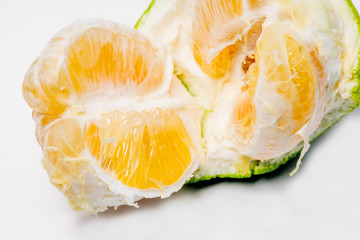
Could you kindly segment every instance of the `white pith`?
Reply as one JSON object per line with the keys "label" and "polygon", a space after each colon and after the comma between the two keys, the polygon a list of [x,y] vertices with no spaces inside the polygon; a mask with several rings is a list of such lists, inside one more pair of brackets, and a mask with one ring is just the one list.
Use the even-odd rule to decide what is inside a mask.
{"label": "white pith", "polygon": [[[278,22],[287,26],[301,36],[300,42],[315,43],[320,45],[321,62],[325,68],[326,78],[329,90],[323,102],[316,101],[316,108],[311,121],[307,124],[295,135],[299,136],[278,156],[273,156],[262,161],[275,163],[299,150],[303,139],[306,143],[315,135],[321,132],[335,121],[353,106],[352,90],[358,84],[353,78],[353,69],[357,64],[358,51],[359,47],[358,28],[351,10],[346,2],[342,0],[322,1],[318,0],[314,1],[280,0],[271,4],[263,10],[267,18],[263,25],[263,29],[270,24]],[[229,135],[230,118],[228,114],[232,109],[231,103],[237,94],[233,89],[236,84],[230,84],[233,77],[226,76],[222,79],[215,81],[205,74],[195,60],[192,49],[192,23],[196,1],[186,0],[172,0],[164,2],[159,0],[153,4],[152,9],[138,29],[155,41],[163,42],[173,54],[175,68],[197,100],[207,109],[211,111],[204,123],[205,131],[205,136],[207,156],[205,161],[201,163],[199,170],[195,174],[197,178],[209,176],[237,174],[243,170],[238,165],[249,160],[234,142]],[[300,29],[293,21],[279,21],[277,14],[281,10],[284,3],[297,5],[303,11],[313,13],[306,17],[308,25]],[[253,143],[255,150],[257,144]],[[239,56],[240,60],[245,56]],[[240,72],[239,78],[243,77]]]}

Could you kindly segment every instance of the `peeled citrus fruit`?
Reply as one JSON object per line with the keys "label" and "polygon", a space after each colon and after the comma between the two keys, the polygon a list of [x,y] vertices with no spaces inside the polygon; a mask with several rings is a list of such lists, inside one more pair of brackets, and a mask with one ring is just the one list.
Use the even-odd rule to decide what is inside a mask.
{"label": "peeled citrus fruit", "polygon": [[95,213],[124,204],[136,206],[136,201],[142,198],[165,197],[180,189],[184,183],[220,177],[244,178],[272,171],[300,153],[297,167],[291,174],[297,171],[302,158],[310,146],[311,141],[360,104],[359,26],[360,18],[352,3],[346,0],[154,0],[136,25],[137,31],[107,20],[90,20],[77,22],[57,33],[29,68],[23,86],[23,95],[33,111],[37,139],[44,153],[43,163],[51,182],[61,190],[74,208]]}
{"label": "peeled citrus fruit", "polygon": [[145,197],[167,197],[182,186],[192,175],[203,155],[201,132],[202,109],[194,100],[177,79],[172,76],[173,68],[171,57],[163,46],[153,42],[137,31],[107,20],[88,20],[74,23],[58,32],[50,41],[28,70],[23,86],[23,95],[32,109],[37,128],[36,135],[44,153],[43,164],[48,173],[51,182],[64,193],[73,207],[94,213],[105,210],[110,206],[116,207],[123,204],[136,205],[135,201]]}
{"label": "peeled citrus fruit", "polygon": [[359,15],[350,1],[340,0],[243,0],[154,0],[135,27],[154,41],[159,41],[165,44],[173,56],[176,74],[191,94],[207,110],[202,123],[206,157],[200,164],[191,182],[218,177],[230,177],[243,178],[272,171],[301,152],[298,168],[300,161],[310,146],[309,142],[321,134],[341,118],[360,104],[359,69]]}

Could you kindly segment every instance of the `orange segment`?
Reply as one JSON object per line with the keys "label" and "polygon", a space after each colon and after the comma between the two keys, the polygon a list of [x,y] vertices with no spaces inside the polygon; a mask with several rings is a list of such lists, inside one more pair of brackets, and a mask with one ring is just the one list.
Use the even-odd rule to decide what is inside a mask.
{"label": "orange segment", "polygon": [[43,145],[45,137],[46,137],[46,131],[47,125],[48,125],[57,119],[58,119],[62,116],[60,115],[49,115],[33,111],[33,112],[32,116],[36,123],[36,138],[40,145]]}
{"label": "orange segment", "polygon": [[191,163],[191,158],[192,142],[182,121],[175,111],[157,109],[154,111],[125,113],[117,112],[111,112],[102,115],[101,123],[97,125],[94,123],[89,123],[86,127],[85,136],[87,147],[92,155],[101,165],[103,169],[127,186],[143,189],[148,189],[152,188],[159,189],[164,186],[168,186],[175,183],[179,180]]}
{"label": "orange segment", "polygon": [[37,112],[41,112],[47,114],[60,114],[64,112],[66,105],[62,103],[52,94],[46,93],[41,85],[38,80],[43,73],[39,74],[38,67],[39,63],[39,59],[36,59],[32,64],[26,74],[22,89],[23,91],[23,95],[25,99],[32,109]]}
{"label": "orange segment", "polygon": [[310,63],[310,59],[307,53],[299,43],[290,35],[286,33],[285,37],[285,41],[288,57],[290,70],[292,75],[291,82],[295,89],[293,90],[292,101],[293,112],[292,117],[294,124],[293,134],[303,127],[311,118],[313,112],[315,107],[316,81],[314,70]]}
{"label": "orange segment", "polygon": [[[118,26],[110,29],[85,25],[81,26],[73,26],[63,30],[50,40],[41,56],[33,62],[26,75],[23,87],[23,94],[26,100],[34,110],[45,114],[60,115],[76,101],[84,101],[86,96],[122,97],[127,96],[141,96],[157,89],[161,86],[164,80],[164,74],[168,66],[168,59],[164,50],[153,47],[150,42],[145,36],[129,28]],[[72,36],[71,31],[77,31],[77,35]]]}
{"label": "orange segment", "polygon": [[[193,37],[193,50],[195,60],[206,74],[213,78],[220,78],[224,76],[228,73],[232,66],[233,60],[240,50],[249,51],[254,49],[256,41],[261,33],[262,25],[265,19],[264,17],[261,17],[247,21],[240,18],[243,12],[243,8],[242,1],[236,0],[203,0],[198,2],[193,23],[192,35]],[[259,8],[264,1],[257,1],[253,0],[247,3],[252,10]]]}
{"label": "orange segment", "polygon": [[221,51],[218,53],[216,57],[209,61],[206,57],[203,56],[201,47],[197,47],[202,45],[198,44],[194,46],[194,56],[196,61],[200,66],[204,72],[208,75],[213,78],[219,78],[224,76],[230,68],[231,66],[232,59],[233,59],[235,55],[236,49],[235,45],[231,45],[226,47]]}
{"label": "orange segment", "polygon": [[[251,137],[254,130],[256,118],[256,110],[253,101],[261,70],[262,82],[261,87],[266,87],[268,91],[276,91],[273,93],[269,92],[269,94],[280,94],[289,103],[289,109],[283,112],[281,117],[277,120],[277,126],[279,130],[288,132],[292,135],[298,131],[310,120],[315,107],[316,87],[316,78],[314,69],[310,61],[310,57],[307,52],[306,46],[302,46],[282,25],[274,24],[267,27],[264,31],[255,49],[255,63],[252,63],[244,79],[244,84],[243,93],[237,110],[238,114],[235,124],[235,128],[241,137],[243,144],[247,143]],[[276,109],[276,105],[271,107]]]}
{"label": "orange segment", "polygon": [[45,145],[47,149],[51,149],[59,151],[65,157],[76,157],[80,156],[82,151],[84,150],[85,146],[83,135],[79,121],[75,119],[61,119],[56,122],[50,126],[48,135],[47,136]]}
{"label": "orange segment", "polygon": [[[235,0],[200,0],[198,4],[193,25],[193,47],[195,59],[205,73],[214,78],[218,78],[224,76],[229,68],[233,57],[234,57],[237,47],[232,44],[221,49],[221,44],[225,39],[230,41],[235,37],[238,32],[236,31],[224,33],[224,29],[231,19],[241,15],[242,11],[242,5],[241,1]],[[218,51],[215,56],[211,56],[210,51],[211,49]],[[237,28],[241,28],[238,25]]]}
{"label": "orange segment", "polygon": [[141,89],[143,92],[151,90],[159,86],[162,80],[164,71],[164,59],[159,57],[159,51],[151,46],[150,42],[142,35],[134,31],[130,32],[125,31],[121,33],[104,29],[93,28],[86,31],[74,40],[66,53],[67,57],[66,66],[61,70],[60,78],[70,79],[75,90],[78,95],[82,96],[89,93],[93,93],[102,89],[111,90],[117,87],[127,85],[130,90],[132,85],[137,86],[133,89]]}
{"label": "orange segment", "polygon": [[75,169],[75,160],[80,160],[82,152],[85,148],[85,143],[82,130],[78,120],[74,119],[62,119],[59,120],[49,127],[44,146],[44,162],[43,160],[44,167],[48,172],[52,182],[66,188],[70,178],[75,177],[79,177],[80,172],[77,173]]}
{"label": "orange segment", "polygon": [[278,128],[283,131],[288,130],[293,134],[303,127],[310,119],[315,106],[316,83],[316,79],[312,65],[310,64],[310,60],[306,46],[302,46],[289,32],[284,26],[278,24],[274,24],[267,27],[264,31],[262,37],[257,45],[255,55],[258,60],[264,75],[264,82],[269,87],[273,83],[277,86],[276,90],[281,95],[289,102],[291,109],[283,114],[283,115],[278,121]]}
{"label": "orange segment", "polygon": [[239,134],[241,142],[246,145],[250,140],[252,136],[254,129],[256,118],[256,108],[253,102],[253,97],[254,97],[257,84],[258,69],[255,62],[249,68],[249,69],[244,80],[244,86],[241,93],[238,106],[235,111],[235,129],[237,134]]}
{"label": "orange segment", "polygon": [[[45,49],[46,54],[42,54],[39,59],[38,74],[38,80],[41,87],[43,91],[47,97],[50,101],[50,105],[55,105],[63,106],[63,111],[69,104],[69,99],[73,91],[73,87],[70,81],[61,77],[60,70],[60,65],[62,64],[63,58],[62,54],[64,50],[64,46],[62,44],[66,41],[63,36],[55,36],[50,40]],[[44,99],[40,99],[41,102]]]}

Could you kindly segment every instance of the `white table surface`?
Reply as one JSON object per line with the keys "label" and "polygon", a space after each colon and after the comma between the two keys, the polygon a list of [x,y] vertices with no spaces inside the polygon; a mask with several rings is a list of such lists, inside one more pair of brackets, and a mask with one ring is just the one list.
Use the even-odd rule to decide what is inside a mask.
{"label": "white table surface", "polygon": [[[79,1],[73,0],[48,1],[44,0],[20,1],[0,0],[0,190],[0,239],[88,239],[268,239],[360,239],[360,109],[350,114],[314,143],[307,154],[299,171],[293,178],[287,174],[294,168],[295,162],[290,163],[274,174],[246,181],[211,182],[193,186],[186,186],[179,192],[164,200],[154,199],[140,201],[140,209],[122,207],[117,211],[112,210],[97,216],[74,212],[67,203],[63,195],[49,182],[48,177],[41,164],[41,150],[35,139],[34,131],[35,125],[31,117],[31,110],[26,104],[21,94],[21,87],[26,70],[53,34],[74,20],[93,17],[101,17],[111,19],[133,26],[150,0],[108,0],[104,1],[84,0]],[[356,0],[355,4],[360,8],[360,1]]]}

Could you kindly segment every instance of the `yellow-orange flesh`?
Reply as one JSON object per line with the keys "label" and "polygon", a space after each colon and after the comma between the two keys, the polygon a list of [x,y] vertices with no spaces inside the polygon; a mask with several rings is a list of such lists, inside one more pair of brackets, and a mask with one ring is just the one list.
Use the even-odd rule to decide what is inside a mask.
{"label": "yellow-orange flesh", "polygon": [[121,86],[135,84],[137,88],[147,90],[158,87],[163,76],[164,68],[164,63],[157,56],[157,51],[149,42],[144,39],[135,39],[134,36],[119,33],[104,29],[91,29],[84,32],[81,36],[76,39],[72,45],[67,51],[67,57],[66,68],[63,69],[61,77],[69,77],[72,84],[76,92],[80,96],[98,91],[101,88],[107,87],[109,89]]}
{"label": "yellow-orange flesh", "polygon": [[244,80],[244,85],[240,91],[241,93],[239,100],[238,106],[235,110],[235,129],[237,134],[239,134],[242,143],[247,144],[250,140],[253,134],[256,118],[256,108],[253,102],[253,99],[255,94],[257,83],[257,78],[259,69],[257,68],[255,63],[250,65]]}
{"label": "yellow-orange flesh", "polygon": [[[43,58],[38,70],[29,71],[24,84],[24,95],[27,100],[35,102],[34,109],[34,117],[37,121],[37,137],[44,150],[44,165],[48,170],[53,182],[60,184],[68,184],[67,179],[81,176],[71,176],[79,174],[74,166],[81,162],[97,166],[105,173],[129,187],[145,190],[152,189],[163,189],[178,182],[192,163],[195,150],[192,140],[177,110],[155,108],[140,110],[130,110],[124,111],[115,105],[111,107],[106,106],[110,111],[99,108],[93,108],[89,113],[85,104],[88,100],[97,101],[106,98],[109,93],[112,100],[120,100],[124,94],[135,98],[158,88],[164,79],[165,63],[167,59],[142,35],[133,30],[115,31],[98,28],[90,28],[73,37],[64,49],[63,62],[54,64],[59,58],[52,59],[47,55]],[[54,38],[51,43],[55,46],[59,38]],[[34,62],[33,67],[38,64],[38,60]],[[59,74],[50,75],[58,70]],[[77,107],[81,110],[73,112]]]}
{"label": "yellow-orange flesh", "polygon": [[132,112],[128,113],[114,112],[103,114],[101,122],[97,125],[94,123],[87,124],[85,131],[85,137],[87,146],[91,154],[101,165],[107,172],[127,186],[143,189],[148,189],[153,188],[158,189],[164,186],[168,186],[173,184],[179,180],[191,163],[191,157],[192,141],[177,113],[169,110],[165,111],[158,109],[157,110],[148,112]]}
{"label": "yellow-orange flesh", "polygon": [[[235,125],[237,132],[242,135],[243,143],[246,144],[252,136],[256,120],[256,109],[253,100],[261,72],[261,80],[263,86],[276,86],[274,94],[280,94],[290,107],[277,121],[277,128],[281,131],[288,131],[291,135],[295,133],[299,130],[310,120],[315,107],[316,87],[316,78],[315,71],[306,47],[302,45],[281,25],[274,24],[267,27],[258,42],[255,51],[255,62],[251,64],[246,74],[244,81],[244,86],[238,109],[238,118]],[[271,91],[270,87],[267,91]]]}
{"label": "yellow-orange flesh", "polygon": [[205,73],[212,78],[219,78],[232,73],[234,68],[240,68],[237,56],[246,55],[246,59],[242,63],[242,67],[245,77],[237,80],[243,81],[234,115],[234,125],[235,133],[242,143],[246,145],[250,140],[256,130],[257,110],[254,102],[254,98],[260,77],[262,78],[260,88],[265,88],[276,85],[276,89],[266,89],[274,94],[281,95],[290,107],[281,116],[277,121],[277,128],[281,131],[285,131],[292,135],[298,131],[310,120],[315,107],[316,87],[317,80],[314,67],[321,72],[321,65],[317,60],[315,51],[311,52],[294,38],[285,27],[279,24],[273,24],[263,29],[262,26],[266,18],[262,15],[247,22],[240,18],[244,13],[244,6],[249,11],[255,11],[266,5],[267,1],[248,1],[243,6],[243,1],[233,0],[234,1],[216,0],[206,1],[198,0],[192,30],[194,58]]}
{"label": "yellow-orange flesh", "polygon": [[[192,30],[194,58],[205,73],[212,78],[220,78],[225,76],[233,66],[233,60],[240,51],[249,51],[254,49],[256,41],[260,34],[265,17],[260,16],[249,21],[240,18],[244,11],[242,0],[199,0],[197,3]],[[249,10],[256,10],[265,4],[266,0],[251,0],[247,2]]]}
{"label": "yellow-orange flesh", "polygon": [[141,96],[155,90],[163,83],[164,71],[166,59],[158,49],[152,46],[148,39],[139,33],[129,29],[122,29],[115,31],[95,27],[86,30],[70,39],[67,46],[62,45],[64,41],[63,36],[54,38],[49,42],[47,50],[49,53],[34,61],[27,74],[23,86],[23,95],[35,112],[40,112],[45,114],[58,115],[70,108],[74,101],[83,102],[88,97],[115,97],[110,95],[120,98],[125,94],[132,97]]}
{"label": "yellow-orange flesh", "polygon": [[[218,78],[224,76],[230,67],[232,59],[234,57],[238,47],[234,44],[229,45],[222,49],[219,48],[222,41],[229,41],[233,40],[237,33],[237,31],[226,32],[226,27],[231,19],[241,15],[242,11],[242,5],[241,1],[235,0],[201,0],[197,2],[197,7],[193,27],[193,47],[195,60],[196,60],[205,73],[214,78]],[[211,50],[213,50],[211,49],[220,51],[212,57]],[[242,26],[237,26],[239,32]]]}
{"label": "yellow-orange flesh", "polygon": [[176,112],[158,109],[153,111],[141,112],[129,112],[125,113],[117,111],[104,113],[99,123],[90,120],[83,129],[78,119],[74,118],[60,120],[50,126],[46,140],[45,147],[46,158],[53,165],[60,164],[64,171],[66,159],[71,160],[85,159],[87,150],[97,164],[109,175],[130,187],[141,189],[159,189],[165,186],[169,186],[177,182],[188,168],[192,160],[191,152],[193,148],[192,141],[179,117]]}

